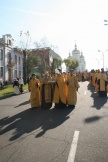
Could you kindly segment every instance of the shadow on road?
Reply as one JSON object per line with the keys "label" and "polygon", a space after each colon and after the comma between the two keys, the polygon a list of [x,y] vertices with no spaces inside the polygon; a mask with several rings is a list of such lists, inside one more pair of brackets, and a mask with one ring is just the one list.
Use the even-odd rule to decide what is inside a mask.
{"label": "shadow on road", "polygon": [[[60,125],[64,122],[69,119],[69,115],[71,111],[72,113],[72,109],[67,109],[69,108],[63,109],[58,109],[52,108],[54,109],[46,110],[38,109],[34,110],[28,109],[15,115],[11,117],[8,116],[0,120],[0,135],[2,135],[10,131],[14,132],[12,133],[12,137],[8,140],[12,141],[17,139],[23,135],[24,134],[28,134],[33,132],[33,131],[37,132],[41,129],[42,129],[42,132],[36,135],[36,137],[40,137],[41,136],[47,131],[50,129],[52,129]],[[36,129],[40,128],[39,130]]]}
{"label": "shadow on road", "polygon": [[97,93],[93,93],[91,96],[93,99],[93,106],[91,107],[97,108],[95,109],[99,110],[107,103],[108,97],[99,97]]}
{"label": "shadow on road", "polygon": [[93,106],[91,107],[97,108],[95,109],[99,110],[107,103],[108,99],[108,97],[99,97],[97,92],[96,94],[94,87],[93,86],[89,84],[88,86],[88,90],[90,90],[92,94],[91,95],[92,99],[93,97]]}
{"label": "shadow on road", "polygon": [[27,101],[26,101],[22,103],[21,103],[13,108],[16,108],[30,103],[30,100],[29,100]]}
{"label": "shadow on road", "polygon": [[50,129],[53,129],[60,125],[64,122],[70,118],[68,115],[72,110],[72,109],[67,108],[65,109],[53,109],[50,111],[50,115],[49,116],[46,120],[47,121],[43,122],[42,126],[41,124],[41,129],[42,131],[37,134],[36,137],[36,138],[40,137],[44,134],[45,134],[46,131]]}
{"label": "shadow on road", "polygon": [[91,93],[94,93],[94,87],[89,83],[87,87],[90,92],[91,90]]}
{"label": "shadow on road", "polygon": [[96,122],[102,118],[103,117],[97,116],[91,116],[93,117],[89,117],[84,120],[85,123],[89,123]]}

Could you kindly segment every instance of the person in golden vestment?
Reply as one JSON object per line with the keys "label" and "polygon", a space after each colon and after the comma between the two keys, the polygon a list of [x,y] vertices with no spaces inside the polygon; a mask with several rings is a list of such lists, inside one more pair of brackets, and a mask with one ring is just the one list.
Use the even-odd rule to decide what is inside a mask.
{"label": "person in golden vestment", "polygon": [[105,73],[103,68],[102,67],[101,71],[100,75],[99,75],[97,83],[99,86],[98,90],[99,96],[106,97],[107,97],[107,88],[108,82],[107,81],[107,77]]}
{"label": "person in golden vestment", "polygon": [[50,109],[52,106],[53,95],[52,82],[51,84],[52,80],[52,79],[48,72],[49,71],[46,71],[42,79],[41,80],[41,108],[44,109]]}
{"label": "person in golden vestment", "polygon": [[94,72],[93,82],[93,86],[96,87],[97,79],[97,77],[98,73],[96,69]]}
{"label": "person in golden vestment", "polygon": [[93,87],[94,85],[94,78],[95,70],[93,68],[90,73],[90,83]]}
{"label": "person in golden vestment", "polygon": [[86,81],[90,78],[89,77],[87,70],[83,72],[85,73],[83,75],[84,77],[84,81]]}
{"label": "person in golden vestment", "polygon": [[66,108],[67,102],[67,83],[66,78],[62,75],[61,70],[62,69],[57,69],[56,72],[57,76],[55,84],[55,89],[54,94],[53,101],[55,104],[55,108]]}
{"label": "person in golden vestment", "polygon": [[100,70],[98,68],[97,73],[95,77],[96,77],[95,82],[95,91],[98,92],[99,84],[98,86],[97,81],[100,75]]}
{"label": "person in golden vestment", "polygon": [[82,81],[82,73],[79,71],[76,76],[77,76],[79,82]]}
{"label": "person in golden vestment", "polygon": [[[54,71],[52,75],[51,78],[52,76],[52,81],[54,81],[55,83],[57,76]],[[55,84],[54,83],[52,84],[53,90],[53,96],[54,94],[55,88]]]}
{"label": "person in golden vestment", "polygon": [[78,88],[81,86],[79,86],[77,77],[73,74],[74,72],[72,68],[70,71],[70,74],[67,79],[68,89],[68,107],[71,108],[75,108],[75,107],[77,100],[77,94]]}
{"label": "person in golden vestment", "polygon": [[39,108],[41,106],[40,93],[40,81],[37,79],[35,74],[32,74],[32,78],[29,83],[28,88],[29,92],[31,92],[30,95],[30,99],[31,107],[32,109],[37,108]]}

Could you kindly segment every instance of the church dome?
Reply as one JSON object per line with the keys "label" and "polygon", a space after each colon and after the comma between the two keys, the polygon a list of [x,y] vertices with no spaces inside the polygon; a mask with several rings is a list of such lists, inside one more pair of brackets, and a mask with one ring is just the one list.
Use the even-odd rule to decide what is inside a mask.
{"label": "church dome", "polygon": [[71,59],[72,57],[70,53],[69,54],[68,58]]}
{"label": "church dome", "polygon": [[80,58],[84,58],[83,54],[82,56],[81,54]]}
{"label": "church dome", "polygon": [[84,59],[83,52],[81,52],[80,58]]}
{"label": "church dome", "polygon": [[72,54],[80,54],[80,52],[77,48],[76,44],[75,43],[75,48],[72,52]]}

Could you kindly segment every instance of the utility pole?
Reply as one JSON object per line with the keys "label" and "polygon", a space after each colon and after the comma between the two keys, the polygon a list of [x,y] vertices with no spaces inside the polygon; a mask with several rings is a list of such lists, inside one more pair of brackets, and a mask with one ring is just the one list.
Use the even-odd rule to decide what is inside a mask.
{"label": "utility pole", "polygon": [[97,51],[102,53],[103,60],[102,58],[103,62],[103,70],[104,68],[104,53],[107,51],[108,51],[108,50],[103,51],[102,51],[99,50]]}

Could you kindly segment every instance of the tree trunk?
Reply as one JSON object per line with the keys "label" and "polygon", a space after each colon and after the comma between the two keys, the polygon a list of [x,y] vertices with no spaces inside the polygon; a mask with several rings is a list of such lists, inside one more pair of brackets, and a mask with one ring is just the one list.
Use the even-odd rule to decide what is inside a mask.
{"label": "tree trunk", "polygon": [[24,83],[25,85],[27,81],[26,78],[26,52],[27,51],[23,50],[24,57],[23,66],[23,77]]}

